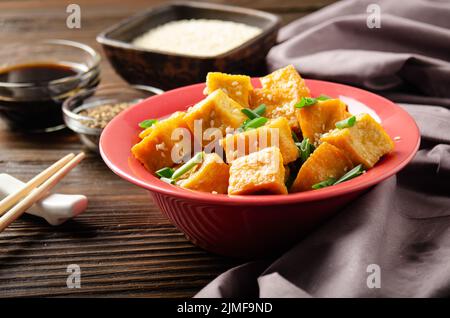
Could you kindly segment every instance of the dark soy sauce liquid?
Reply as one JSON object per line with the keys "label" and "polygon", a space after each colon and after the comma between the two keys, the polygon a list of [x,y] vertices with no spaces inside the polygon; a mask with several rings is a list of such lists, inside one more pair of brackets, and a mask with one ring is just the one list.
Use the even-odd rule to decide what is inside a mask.
{"label": "dark soy sauce liquid", "polygon": [[63,78],[69,76],[73,76],[78,74],[79,70],[73,68],[62,64],[24,64],[22,65],[17,65],[0,71],[0,82],[19,83],[33,83],[40,84],[54,80]]}
{"label": "dark soy sauce liquid", "polygon": [[[40,88],[35,89],[13,88],[0,88],[0,114],[12,128],[23,130],[34,131],[45,130],[48,128],[60,126],[63,122],[61,107],[63,101],[57,96],[53,96],[54,92],[49,82],[78,74],[83,70],[62,64],[52,63],[36,63],[34,64],[26,64],[16,65],[8,68],[0,69],[0,83],[32,83]],[[60,95],[69,92],[59,92],[56,94]]]}

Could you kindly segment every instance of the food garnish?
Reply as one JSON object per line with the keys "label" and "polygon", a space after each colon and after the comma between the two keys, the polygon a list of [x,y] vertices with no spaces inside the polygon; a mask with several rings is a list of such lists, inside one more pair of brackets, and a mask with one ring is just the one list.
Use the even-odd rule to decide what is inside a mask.
{"label": "food garnish", "polygon": [[354,178],[364,173],[365,171],[362,165],[360,164],[348,172],[343,176],[337,180],[334,178],[330,178],[326,180],[313,185],[311,189],[319,189],[330,186],[339,184]]}
{"label": "food garnish", "polygon": [[300,153],[300,158],[302,163],[304,163],[308,158],[314,150],[316,148],[309,142],[309,138],[304,138],[301,143],[296,143],[297,147],[298,146]]}
{"label": "food garnish", "polygon": [[352,116],[350,117],[338,122],[335,123],[336,128],[341,129],[348,128],[354,126],[356,122],[356,117],[354,116]]}
{"label": "food garnish", "polygon": [[242,113],[246,115],[249,119],[254,119],[260,117],[261,117],[261,116],[252,110],[247,108],[245,108],[241,110]]}
{"label": "food garnish", "polygon": [[244,132],[250,129],[255,129],[262,126],[267,123],[268,119],[264,117],[259,117],[252,119],[243,125]]}
{"label": "food garnish", "polygon": [[301,108],[309,106],[311,106],[317,103],[317,101],[322,101],[330,99],[330,97],[323,94],[316,98],[310,97],[302,97],[300,101],[300,102],[295,105],[296,108]]}
{"label": "food garnish", "polygon": [[263,117],[262,116],[266,109],[266,105],[262,104],[253,110],[246,108],[241,109],[241,112],[247,116],[248,118],[249,119],[245,120],[240,128],[244,131],[251,129],[254,129],[263,126],[268,120],[267,118]]}
{"label": "food garnish", "polygon": [[334,178],[330,178],[326,180],[315,184],[312,187],[312,189],[319,189],[327,187],[333,185],[336,181],[336,179]]}
{"label": "food garnish", "polygon": [[253,112],[259,115],[260,116],[264,115],[264,112],[265,114],[267,108],[265,104],[260,104],[259,106],[254,109],[253,108]]}
{"label": "food garnish", "polygon": [[156,119],[149,119],[145,120],[139,123],[139,127],[143,129],[146,129],[152,126],[158,122],[158,120]]}
{"label": "food garnish", "polygon": [[[166,177],[166,176],[162,177],[161,180],[173,184],[175,180],[179,179],[182,176],[188,172],[192,169],[203,160],[203,152],[199,152],[183,165],[174,171],[170,177]],[[168,167],[158,170],[157,174],[163,170],[168,176],[170,172],[166,169]]]}
{"label": "food garnish", "polygon": [[362,164],[360,164],[348,172],[334,183],[333,185],[334,185],[347,181],[356,177],[364,173],[365,171],[363,168]]}
{"label": "food garnish", "polygon": [[155,172],[159,177],[164,178],[171,178],[173,175],[175,171],[173,168],[168,167],[164,167]]}

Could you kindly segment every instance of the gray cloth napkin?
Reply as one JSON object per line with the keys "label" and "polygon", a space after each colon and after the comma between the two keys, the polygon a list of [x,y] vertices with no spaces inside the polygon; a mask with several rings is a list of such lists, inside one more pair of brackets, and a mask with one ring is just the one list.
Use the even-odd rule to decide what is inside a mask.
{"label": "gray cloth napkin", "polygon": [[[365,88],[385,95],[398,102],[440,105],[450,107],[450,0],[420,0],[398,1],[386,0],[350,0],[336,3],[292,23],[281,30],[279,36],[280,44],[271,50],[267,59],[269,66],[273,70],[293,63],[303,76],[344,83]],[[366,12],[375,4],[380,8],[380,28],[369,28],[367,23],[372,21],[372,11]]]}
{"label": "gray cloth napkin", "polygon": [[[400,103],[417,121],[422,137],[421,148],[411,163],[397,175],[381,183],[349,205],[279,258],[250,262],[225,272],[198,293],[196,297],[412,297],[450,297],[450,109],[450,8],[450,1],[373,1],[348,0],[337,3],[292,23],[281,30],[279,38],[281,43],[272,49],[268,56],[268,64],[274,69],[293,63],[304,77],[335,81],[365,88],[388,97]],[[381,29],[369,29],[366,24],[368,5],[374,3],[381,7]]]}

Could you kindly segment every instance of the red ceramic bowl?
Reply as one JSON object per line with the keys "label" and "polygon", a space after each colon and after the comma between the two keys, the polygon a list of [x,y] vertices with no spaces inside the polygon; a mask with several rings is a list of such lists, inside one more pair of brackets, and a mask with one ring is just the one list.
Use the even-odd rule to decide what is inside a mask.
{"label": "red ceramic bowl", "polygon": [[[139,141],[138,134],[141,130],[138,125],[143,119],[164,117],[176,111],[183,110],[204,98],[203,94],[204,84],[197,84],[173,90],[158,96],[151,97],[123,112],[110,122],[101,135],[100,145],[101,155],[108,166],[121,177],[149,191],[154,201],[165,215],[195,244],[209,251],[223,255],[247,258],[261,256],[280,251],[290,246],[309,230],[373,186],[398,172],[412,159],[418,148],[420,141],[419,131],[414,120],[403,109],[386,99],[370,92],[344,85],[314,80],[306,80],[313,96],[324,94],[334,97],[340,97],[348,104],[351,112],[369,112],[381,121],[388,134],[395,140],[395,150],[384,158],[365,174],[347,182],[334,186],[318,190],[286,195],[231,196],[190,191],[163,182],[146,170],[132,155],[130,151],[131,147]],[[259,86],[259,80],[254,79],[255,86]]]}

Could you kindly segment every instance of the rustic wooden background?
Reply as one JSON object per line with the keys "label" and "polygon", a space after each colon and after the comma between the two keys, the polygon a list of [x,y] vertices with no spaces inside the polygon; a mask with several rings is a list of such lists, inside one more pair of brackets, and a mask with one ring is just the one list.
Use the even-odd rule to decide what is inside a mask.
{"label": "rustic wooden background", "polygon": [[[88,210],[76,219],[58,227],[52,227],[42,219],[25,215],[0,235],[0,297],[31,296],[98,296],[191,297],[220,273],[239,263],[239,261],[214,255],[194,246],[173,226],[162,216],[145,191],[120,179],[112,173],[98,156],[91,154],[59,185],[58,191],[64,193],[81,193],[87,195],[90,202]],[[126,17],[163,1],[147,0],[128,1],[118,0],[50,0],[46,1],[30,0],[15,1],[0,1],[0,42],[21,41],[32,43],[35,39],[56,38],[69,39],[86,43],[101,51],[94,38],[100,31]],[[68,152],[78,152],[82,147],[76,136],[67,131],[44,135],[24,135],[8,131],[0,119],[0,172],[6,172],[26,181]],[[280,15],[285,24],[335,1],[332,0],[233,0],[229,1],[215,0],[220,2],[265,10]],[[82,29],[68,29],[65,22],[67,17],[66,8],[71,2],[81,5]],[[78,264],[81,268],[81,289],[66,288],[67,269],[68,264]],[[102,84],[121,81],[104,58],[102,65]]]}

